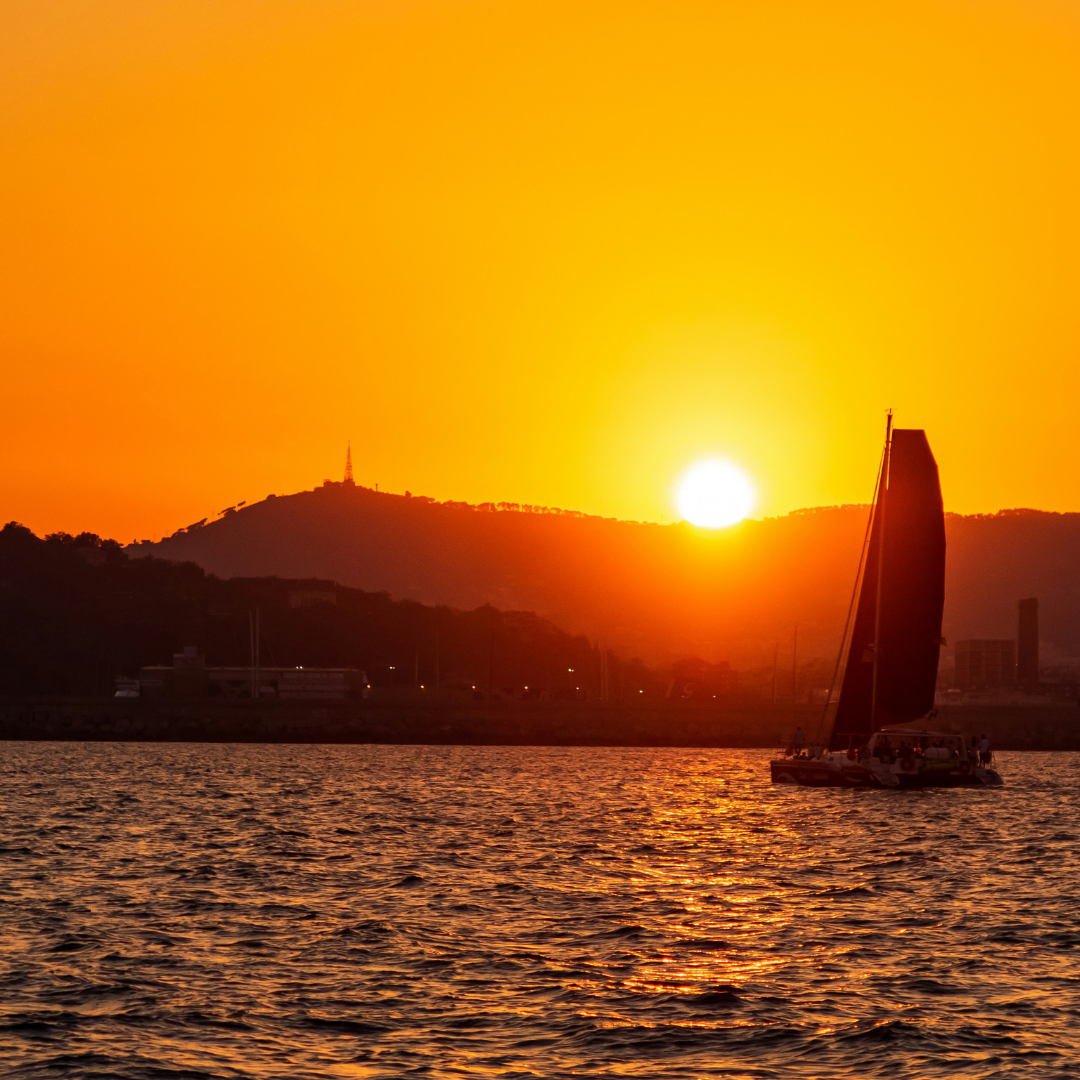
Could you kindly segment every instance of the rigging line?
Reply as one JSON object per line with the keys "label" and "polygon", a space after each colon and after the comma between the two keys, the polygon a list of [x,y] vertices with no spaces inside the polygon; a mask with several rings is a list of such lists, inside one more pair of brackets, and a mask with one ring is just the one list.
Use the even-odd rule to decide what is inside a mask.
{"label": "rigging line", "polygon": [[815,738],[816,743],[820,741],[842,662],[862,580],[876,508],[877,493],[880,489],[881,473],[884,466],[885,449],[883,447],[875,489],[875,498],[869,514],[859,561],[856,577],[832,678]]}
{"label": "rigging line", "polygon": [[886,513],[888,500],[887,493],[890,480],[891,446],[893,414],[890,408],[887,415],[885,454],[879,497],[880,522],[875,613],[873,666],[870,723],[872,732],[876,721],[879,677],[881,609],[885,544]]}

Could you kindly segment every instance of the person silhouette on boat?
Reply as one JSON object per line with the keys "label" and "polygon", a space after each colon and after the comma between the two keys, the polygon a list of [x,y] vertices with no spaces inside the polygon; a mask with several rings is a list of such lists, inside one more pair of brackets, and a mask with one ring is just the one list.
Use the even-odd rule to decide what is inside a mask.
{"label": "person silhouette on boat", "polygon": [[875,746],[875,752],[878,759],[882,764],[892,764],[892,749],[891,742],[887,734],[883,734],[877,742]]}
{"label": "person silhouette on boat", "polygon": [[979,747],[979,758],[980,764],[984,767],[989,766],[991,759],[991,747],[990,742],[985,733],[981,737]]}
{"label": "person silhouette on boat", "polygon": [[798,757],[802,756],[802,752],[805,739],[805,735],[800,724],[793,735],[792,743],[795,756]]}

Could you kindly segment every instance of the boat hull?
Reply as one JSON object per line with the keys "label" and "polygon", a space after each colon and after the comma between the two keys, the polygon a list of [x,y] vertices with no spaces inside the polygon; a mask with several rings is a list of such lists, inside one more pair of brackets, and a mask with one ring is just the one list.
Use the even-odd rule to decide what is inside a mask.
{"label": "boat hull", "polygon": [[770,761],[771,782],[816,787],[867,787],[880,786],[875,783],[873,774],[866,768],[853,763],[850,767],[840,767],[813,759],[805,758],[781,758]]}
{"label": "boat hull", "polygon": [[886,788],[909,789],[935,787],[972,787],[1003,786],[1003,779],[994,769],[978,767],[965,771],[958,769],[941,770],[936,769],[870,768],[857,762],[839,764],[807,758],[778,758],[769,762],[772,783],[817,787],[866,788]]}
{"label": "boat hull", "polygon": [[1004,781],[995,770],[981,768],[968,773],[954,771],[946,773],[903,773],[897,774],[900,788],[951,787],[972,787],[1003,786]]}

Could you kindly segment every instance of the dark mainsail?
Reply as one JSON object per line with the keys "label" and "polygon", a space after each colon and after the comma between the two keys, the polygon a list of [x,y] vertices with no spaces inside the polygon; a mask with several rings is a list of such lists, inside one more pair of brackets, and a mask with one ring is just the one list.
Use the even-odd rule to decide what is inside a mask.
{"label": "dark mainsail", "polygon": [[[923,430],[897,429],[892,433],[891,450],[879,487],[858,601],[830,746],[842,750],[886,725],[921,719],[932,709],[939,657],[944,596],[945,540],[943,506],[937,467]],[[873,707],[876,627],[878,635],[875,711]],[[880,616],[877,609],[879,564],[881,568]]]}

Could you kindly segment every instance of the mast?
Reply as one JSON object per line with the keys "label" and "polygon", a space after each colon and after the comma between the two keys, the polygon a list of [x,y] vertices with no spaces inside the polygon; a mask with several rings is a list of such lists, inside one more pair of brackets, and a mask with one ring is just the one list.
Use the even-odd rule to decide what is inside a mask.
{"label": "mast", "polygon": [[774,653],[774,663],[772,679],[772,696],[771,705],[776,706],[777,675],[778,669],[778,639],[775,644]]}
{"label": "mast", "polygon": [[891,449],[892,425],[892,410],[888,409],[887,414],[886,436],[879,495],[880,529],[879,533],[873,649],[873,670],[870,709],[870,727],[873,732],[877,711],[879,666],[880,660],[881,610],[885,539],[886,509]]}
{"label": "mast", "polygon": [[250,664],[249,668],[250,682],[250,690],[252,699],[256,699],[255,651],[255,641],[254,618],[253,612],[249,609],[249,654]]}
{"label": "mast", "polygon": [[795,624],[793,634],[792,684],[792,698],[793,720],[795,720],[797,713],[796,685],[797,683],[797,656],[798,634],[798,626]]}

